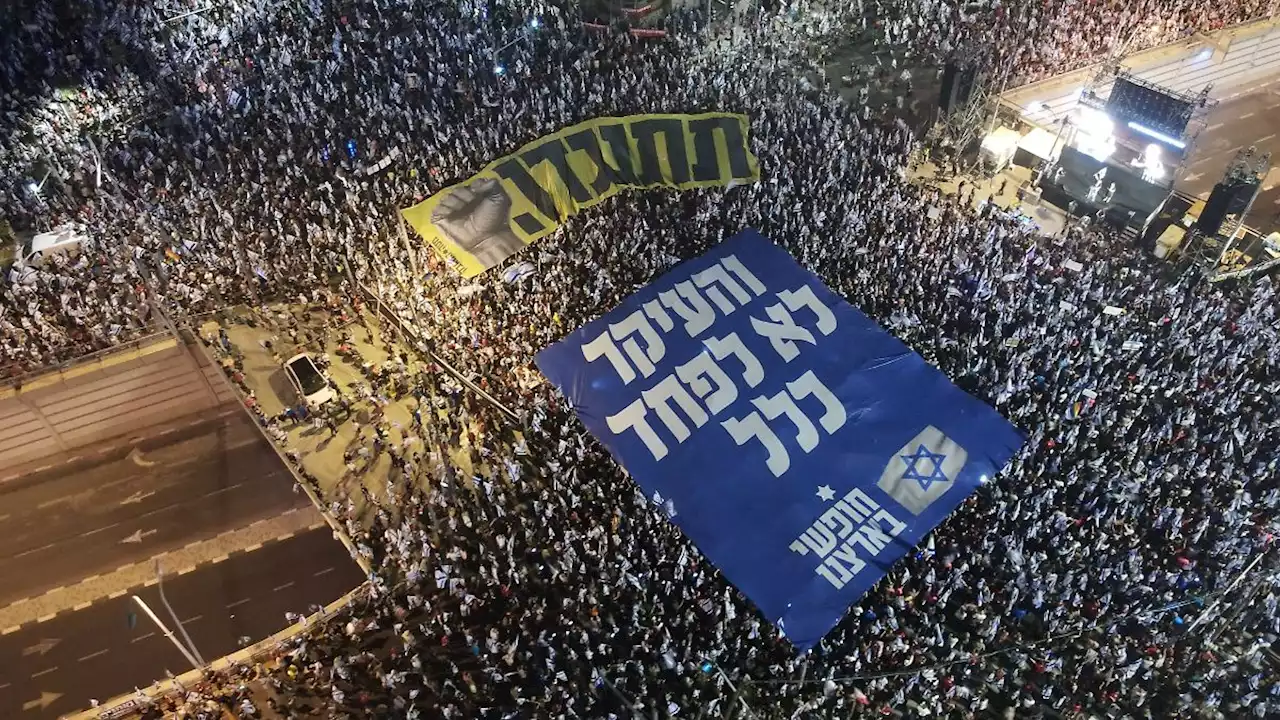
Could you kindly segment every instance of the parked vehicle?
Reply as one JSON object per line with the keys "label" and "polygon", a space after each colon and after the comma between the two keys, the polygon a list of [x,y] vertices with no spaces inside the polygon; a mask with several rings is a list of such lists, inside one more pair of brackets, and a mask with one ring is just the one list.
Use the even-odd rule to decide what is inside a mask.
{"label": "parked vehicle", "polygon": [[311,408],[318,408],[335,399],[336,395],[329,385],[328,380],[318,367],[314,360],[309,353],[301,353],[289,359],[284,366],[285,372],[298,395]]}

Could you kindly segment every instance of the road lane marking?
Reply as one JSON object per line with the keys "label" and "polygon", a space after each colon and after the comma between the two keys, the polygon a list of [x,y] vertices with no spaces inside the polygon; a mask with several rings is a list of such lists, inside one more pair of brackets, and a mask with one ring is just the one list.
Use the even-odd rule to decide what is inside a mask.
{"label": "road lane marking", "polygon": [[115,528],[121,524],[120,522],[116,522],[90,531],[87,531],[79,535],[79,537],[87,537],[109,529]]}
{"label": "road lane marking", "polygon": [[21,705],[24,713],[34,709],[43,711],[52,704],[62,697],[63,693],[46,692],[42,691],[37,699],[25,702]]}
{"label": "road lane marking", "polygon": [[1274,133],[1258,139],[1255,143],[1261,143],[1277,136]]}
{"label": "road lane marking", "polygon": [[256,543],[249,546],[244,549],[245,554],[251,553],[257,550],[262,548],[263,544],[261,543]]}
{"label": "road lane marking", "polygon": [[1242,119],[1240,120],[1246,119],[1253,116],[1256,112],[1249,112],[1238,116],[1238,119]]}
{"label": "road lane marking", "polygon": [[1222,127],[1225,123],[1215,123],[1217,124],[1210,125],[1205,129],[1208,131],[1212,131]]}
{"label": "road lane marking", "polygon": [[0,631],[0,635],[7,635],[16,632],[21,629],[22,625],[16,625],[4,629]]}
{"label": "road lane marking", "polygon": [[138,466],[144,468],[155,466],[158,462],[145,459],[140,448],[135,447],[126,458]]}
{"label": "road lane marking", "polygon": [[241,482],[208,492],[196,499],[203,499],[235,489],[247,483]]}
{"label": "road lane marking", "polygon": [[160,508],[149,511],[140,515],[135,518],[137,520],[147,517],[179,507],[179,503],[175,502]]}
{"label": "road lane marking", "polygon": [[72,609],[73,612],[78,612],[88,608],[93,604],[91,600],[90,602],[85,602],[75,605]]}
{"label": "road lane marking", "polygon": [[197,615],[181,622],[182,625],[190,624],[202,619],[203,615]]}
{"label": "road lane marking", "polygon": [[313,577],[319,577],[323,575],[333,571],[334,567],[330,566],[313,574]]}
{"label": "road lane marking", "polygon": [[142,542],[148,537],[157,533],[158,531],[153,529],[147,530],[137,529],[134,533],[119,541],[122,544],[138,544]]}
{"label": "road lane marking", "polygon": [[40,547],[18,553],[11,557],[15,559],[42,551],[54,547],[57,543],[50,543]]}
{"label": "road lane marking", "polygon": [[107,654],[109,651],[109,649],[104,649],[95,653],[85,656],[79,658],[77,662],[85,662],[94,658]]}
{"label": "road lane marking", "polygon": [[280,591],[288,588],[294,586],[294,581],[290,581],[282,585],[273,588],[273,591]]}
{"label": "road lane marking", "polygon": [[131,639],[131,643],[136,643],[154,636],[156,634],[153,632],[149,632],[144,635]]}
{"label": "road lane marking", "polygon": [[157,491],[151,491],[145,492],[141,491],[137,491],[118,503],[119,505],[138,504],[156,494]]}
{"label": "road lane marking", "polygon": [[43,656],[59,644],[61,640],[57,638],[46,638],[31,646],[25,647],[22,651],[22,656],[25,657],[36,654]]}
{"label": "road lane marking", "polygon": [[39,677],[56,671],[59,667],[55,666],[54,667],[35,673],[30,676],[33,680],[34,679]]}
{"label": "road lane marking", "polygon": [[251,598],[246,598],[226,605],[227,610],[249,602]]}

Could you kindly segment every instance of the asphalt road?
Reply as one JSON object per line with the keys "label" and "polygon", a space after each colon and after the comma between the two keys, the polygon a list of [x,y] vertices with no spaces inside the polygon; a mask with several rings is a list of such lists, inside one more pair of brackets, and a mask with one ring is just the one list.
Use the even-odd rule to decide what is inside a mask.
{"label": "asphalt road", "polygon": [[[1206,119],[1207,126],[1197,139],[1188,166],[1176,186],[1178,190],[1197,197],[1207,198],[1216,183],[1221,180],[1228,164],[1241,148],[1255,145],[1259,152],[1271,152],[1273,166],[1280,166],[1280,83],[1267,90],[1219,104]],[[1250,226],[1269,232],[1280,229],[1280,181],[1280,172],[1272,175],[1273,186],[1264,185],[1246,222]]]}
{"label": "asphalt road", "polygon": [[305,494],[294,493],[291,475],[245,416],[233,415],[137,444],[138,451],[126,456],[127,447],[114,458],[96,465],[49,472],[0,484],[0,579],[0,606],[133,563],[308,504]]}
{"label": "asphalt road", "polygon": [[[91,697],[102,701],[166,678],[166,670],[178,676],[192,667],[127,594],[0,637],[0,717],[21,720],[50,718],[89,707]],[[333,602],[364,580],[361,572],[326,526],[267,544],[252,552],[232,554],[226,561],[207,565],[165,581],[166,596],[205,661],[239,650],[243,636],[258,641],[286,627],[285,612],[306,613],[311,605]],[[181,637],[159,598],[157,586],[133,589],[176,635]],[[130,628],[130,613],[137,623]]]}

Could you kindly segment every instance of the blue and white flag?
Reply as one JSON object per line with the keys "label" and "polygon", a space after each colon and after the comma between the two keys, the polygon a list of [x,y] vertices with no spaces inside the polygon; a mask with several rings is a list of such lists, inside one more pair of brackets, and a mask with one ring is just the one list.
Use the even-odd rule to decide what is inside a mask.
{"label": "blue and white flag", "polygon": [[536,272],[536,268],[530,263],[526,261],[512,266],[503,271],[502,275],[505,282],[509,284],[514,284]]}
{"label": "blue and white flag", "polygon": [[991,408],[954,386],[944,375],[835,294],[772,242],[749,229],[679,266],[537,356],[538,368],[563,391],[582,421],[685,534],[801,651],[813,647],[860,597],[982,483],[995,476],[1020,447],[1024,436]]}

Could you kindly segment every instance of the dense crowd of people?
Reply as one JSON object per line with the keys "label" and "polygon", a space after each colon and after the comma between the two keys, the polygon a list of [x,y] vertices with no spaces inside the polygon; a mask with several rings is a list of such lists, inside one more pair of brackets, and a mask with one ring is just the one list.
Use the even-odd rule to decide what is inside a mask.
{"label": "dense crowd of people", "polygon": [[[552,2],[226,3],[217,15],[88,5],[78,18],[61,18],[36,1],[9,7],[0,59],[8,99],[0,200],[17,232],[77,223],[88,237],[80,254],[0,284],[0,369],[29,370],[144,333],[156,308],[177,320],[229,305],[316,298],[321,286],[376,293],[423,349],[445,358],[522,418],[519,424],[437,372],[398,371],[372,384],[367,405],[389,384],[446,413],[418,413],[412,428],[368,432],[370,452],[395,454],[395,471],[363,525],[341,500],[333,507],[375,566],[371,603],[306,637],[269,675],[274,706],[356,717],[537,718],[721,717],[732,705],[757,718],[874,717],[1268,717],[1280,710],[1280,677],[1266,646],[1280,639],[1278,530],[1276,294],[1271,279],[1221,286],[1178,275],[1101,229],[1076,225],[1050,239],[1019,214],[907,182],[905,168],[917,142],[908,128],[800,83],[814,36],[857,30],[864,16],[885,43],[916,46],[932,57],[984,46],[1023,79],[1071,68],[1120,42],[1144,46],[1261,13],[1259,2],[1039,3],[860,3],[816,23],[807,6],[747,16],[732,33],[693,14],[673,14],[662,39],[581,28],[575,9]],[[800,657],[631,483],[532,366],[533,355],[675,265],[752,226],[1029,434],[1023,452],[862,599],[812,653]],[[467,281],[400,227],[397,212],[535,137],[593,116],[704,110],[746,112],[763,181],[729,189],[621,193],[512,259],[535,266],[532,276],[508,284],[498,271]],[[474,478],[439,460],[461,443],[473,454]]]}
{"label": "dense crowd of people", "polygon": [[804,24],[812,36],[835,46],[860,30],[873,36],[894,63],[936,65],[939,58],[952,57],[963,63],[975,62],[989,71],[993,88],[1040,80],[1102,60],[1187,38],[1197,32],[1207,33],[1268,14],[1268,0],[1243,0],[1226,4],[1194,1],[1143,0],[1136,3],[1119,0],[961,3],[929,0],[921,3],[904,3],[893,0],[861,0],[810,14]]}

